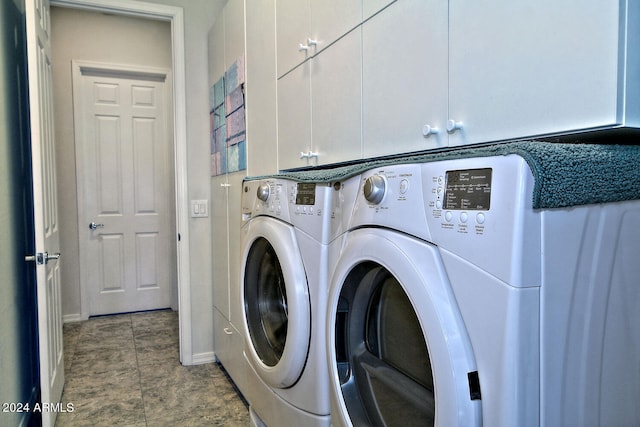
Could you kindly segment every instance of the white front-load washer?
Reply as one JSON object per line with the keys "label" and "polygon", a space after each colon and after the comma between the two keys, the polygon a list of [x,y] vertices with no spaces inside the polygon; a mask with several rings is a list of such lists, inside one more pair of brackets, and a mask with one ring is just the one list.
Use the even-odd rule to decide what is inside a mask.
{"label": "white front-load washer", "polygon": [[326,304],[328,289],[328,246],[331,240],[331,230],[337,230],[340,216],[332,205],[338,192],[331,183],[298,182],[277,178],[246,180],[243,184],[242,207],[243,221],[241,231],[242,263],[241,282],[244,313],[244,351],[248,364],[248,389],[247,396],[255,423],[270,426],[328,426],[330,409],[326,355],[324,347]]}
{"label": "white front-load washer", "polygon": [[444,160],[418,164],[391,164],[368,170],[358,178],[360,190],[330,283],[326,328],[332,419],[333,426],[591,426],[619,426],[640,425],[640,302],[640,263],[634,261],[640,251],[640,200],[554,209],[533,209],[534,176],[523,157],[512,155]]}

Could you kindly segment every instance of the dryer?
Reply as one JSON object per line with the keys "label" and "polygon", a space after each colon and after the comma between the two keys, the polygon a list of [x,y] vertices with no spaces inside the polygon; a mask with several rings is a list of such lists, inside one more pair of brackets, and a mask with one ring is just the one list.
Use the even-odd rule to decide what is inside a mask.
{"label": "dryer", "polygon": [[342,217],[337,199],[338,188],[329,183],[300,182],[274,177],[266,179],[246,180],[243,184],[242,207],[242,275],[241,279],[244,314],[243,330],[245,343],[244,352],[249,371],[247,400],[250,404],[254,424],[265,424],[269,426],[328,426],[330,409],[326,355],[324,347],[328,285],[329,244],[342,227]]}
{"label": "dryer", "polygon": [[348,214],[349,228],[331,278],[327,312],[326,345],[329,371],[332,425],[336,426],[475,426],[640,425],[640,315],[636,305],[640,302],[640,263],[632,260],[640,249],[640,200],[554,209],[532,209],[534,178],[524,158],[513,154],[504,156],[476,157],[411,164],[389,164],[365,171],[357,180],[360,188],[353,212]]}

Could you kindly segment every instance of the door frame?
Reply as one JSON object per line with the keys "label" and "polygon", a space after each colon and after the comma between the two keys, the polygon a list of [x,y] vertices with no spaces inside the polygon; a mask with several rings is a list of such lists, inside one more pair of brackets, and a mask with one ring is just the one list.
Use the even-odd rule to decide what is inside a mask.
{"label": "door frame", "polygon": [[173,142],[175,162],[176,230],[180,238],[176,238],[179,324],[180,360],[183,365],[194,365],[193,356],[191,314],[190,269],[190,256],[187,151],[185,46],[184,31],[184,10],[180,7],[163,5],[131,0],[50,0],[50,6],[63,7],[150,19],[169,21],[171,25],[173,92]]}

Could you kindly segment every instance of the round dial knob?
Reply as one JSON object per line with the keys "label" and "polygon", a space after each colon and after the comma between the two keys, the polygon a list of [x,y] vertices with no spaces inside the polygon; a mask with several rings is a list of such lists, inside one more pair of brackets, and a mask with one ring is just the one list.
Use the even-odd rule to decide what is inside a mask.
{"label": "round dial knob", "polygon": [[373,175],[366,179],[363,190],[365,199],[373,204],[379,204],[383,199],[385,194],[386,188],[386,182],[385,178],[381,175]]}
{"label": "round dial knob", "polygon": [[265,201],[269,198],[270,192],[270,188],[268,184],[266,183],[262,183],[257,189],[257,196],[259,200]]}

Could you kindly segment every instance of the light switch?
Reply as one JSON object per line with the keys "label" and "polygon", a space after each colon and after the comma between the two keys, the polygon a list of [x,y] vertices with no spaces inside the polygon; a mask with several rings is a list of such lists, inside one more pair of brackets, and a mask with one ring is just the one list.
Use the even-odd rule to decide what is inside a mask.
{"label": "light switch", "polygon": [[191,200],[191,217],[196,218],[208,217],[208,200]]}

